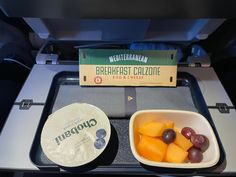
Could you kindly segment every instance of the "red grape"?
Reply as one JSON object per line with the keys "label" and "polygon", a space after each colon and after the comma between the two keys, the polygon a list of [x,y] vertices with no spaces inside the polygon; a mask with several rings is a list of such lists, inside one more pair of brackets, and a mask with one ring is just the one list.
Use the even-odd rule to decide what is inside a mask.
{"label": "red grape", "polygon": [[181,131],[182,132],[180,133],[188,139],[190,139],[192,135],[197,134],[195,132],[192,128],[188,127],[184,127]]}
{"label": "red grape", "polygon": [[192,147],[189,149],[189,152],[188,157],[191,163],[196,163],[201,162],[203,158],[203,154],[202,153],[199,149]]}
{"label": "red grape", "polygon": [[203,136],[205,140],[201,147],[200,148],[202,152],[204,152],[208,149],[209,145],[209,140],[204,134]]}
{"label": "red grape", "polygon": [[200,149],[204,152],[209,146],[209,141],[207,137],[203,135],[199,134],[194,134],[196,135],[191,136],[191,141],[193,144],[193,146]]}
{"label": "red grape", "polygon": [[175,140],[176,136],[176,134],[174,130],[172,129],[167,129],[163,132],[162,137],[162,139],[166,144],[170,144],[171,143]]}

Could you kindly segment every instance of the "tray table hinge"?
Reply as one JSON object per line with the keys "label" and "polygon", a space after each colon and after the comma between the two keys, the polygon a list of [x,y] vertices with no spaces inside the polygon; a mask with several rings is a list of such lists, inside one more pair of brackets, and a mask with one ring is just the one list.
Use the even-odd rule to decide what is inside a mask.
{"label": "tray table hinge", "polygon": [[209,54],[199,45],[194,44],[194,45],[191,46],[191,52],[189,56],[187,58],[187,63],[189,67],[209,67],[211,66],[211,62]]}
{"label": "tray table hinge", "polygon": [[201,57],[189,56],[187,60],[188,66],[191,67],[210,67],[211,65],[210,57],[209,56]]}
{"label": "tray table hinge", "polygon": [[58,55],[56,54],[47,54],[41,53],[37,55],[36,59],[36,63],[39,64],[51,64],[55,65],[58,64]]}
{"label": "tray table hinge", "polygon": [[217,110],[221,113],[228,113],[226,114],[230,113],[230,109],[235,109],[235,107],[233,106],[229,106],[225,103],[216,103],[216,105],[214,106],[208,106],[209,109],[219,109]]}

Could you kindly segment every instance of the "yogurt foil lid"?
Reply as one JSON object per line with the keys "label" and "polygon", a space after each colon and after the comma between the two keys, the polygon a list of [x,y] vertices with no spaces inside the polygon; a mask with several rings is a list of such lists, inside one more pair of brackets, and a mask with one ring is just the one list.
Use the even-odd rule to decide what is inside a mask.
{"label": "yogurt foil lid", "polygon": [[89,104],[81,103],[74,103],[58,110],[49,116],[42,130],[41,137],[41,146],[43,151],[50,160],[55,163],[62,166],[69,167],[76,167],[87,164],[92,161],[96,158],[103,152],[107,145],[110,138],[111,130],[110,123],[108,118],[104,112],[95,106]]}

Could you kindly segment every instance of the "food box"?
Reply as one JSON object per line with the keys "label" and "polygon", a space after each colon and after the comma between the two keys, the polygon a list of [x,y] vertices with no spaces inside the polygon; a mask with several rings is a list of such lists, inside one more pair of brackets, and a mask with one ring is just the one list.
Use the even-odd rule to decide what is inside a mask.
{"label": "food box", "polygon": [[166,50],[162,51],[154,50],[139,50],[117,49],[79,49],[79,60],[80,66],[79,70],[80,74],[80,85],[93,86],[109,85],[118,86],[176,86],[177,62],[175,57],[177,52],[174,50]]}

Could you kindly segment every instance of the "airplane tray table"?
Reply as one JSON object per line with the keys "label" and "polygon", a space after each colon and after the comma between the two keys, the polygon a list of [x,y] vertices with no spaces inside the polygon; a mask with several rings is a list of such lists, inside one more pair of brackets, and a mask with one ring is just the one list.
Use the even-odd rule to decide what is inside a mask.
{"label": "airplane tray table", "polygon": [[[40,137],[42,128],[49,114],[71,103],[78,102],[90,103],[102,109],[108,116],[110,120],[112,129],[111,138],[107,148],[100,157],[90,164],[78,168],[72,172],[99,173],[146,174],[199,174],[206,174],[212,172],[221,165],[225,159],[225,154],[220,140],[218,134],[196,80],[193,76],[187,73],[181,72],[178,73],[177,87],[81,87],[79,84],[79,74],[76,72],[61,72],[56,75],[53,80],[35,137],[31,148],[30,157],[32,161],[40,170],[55,171],[59,171],[60,167],[47,159],[40,146]],[[129,121],[130,117],[135,111],[145,109],[166,109],[185,110],[198,112],[207,118],[212,127],[217,138],[220,149],[220,161],[214,166],[209,168],[199,169],[188,169],[160,168],[147,166],[140,163],[132,155],[129,143]]]}

